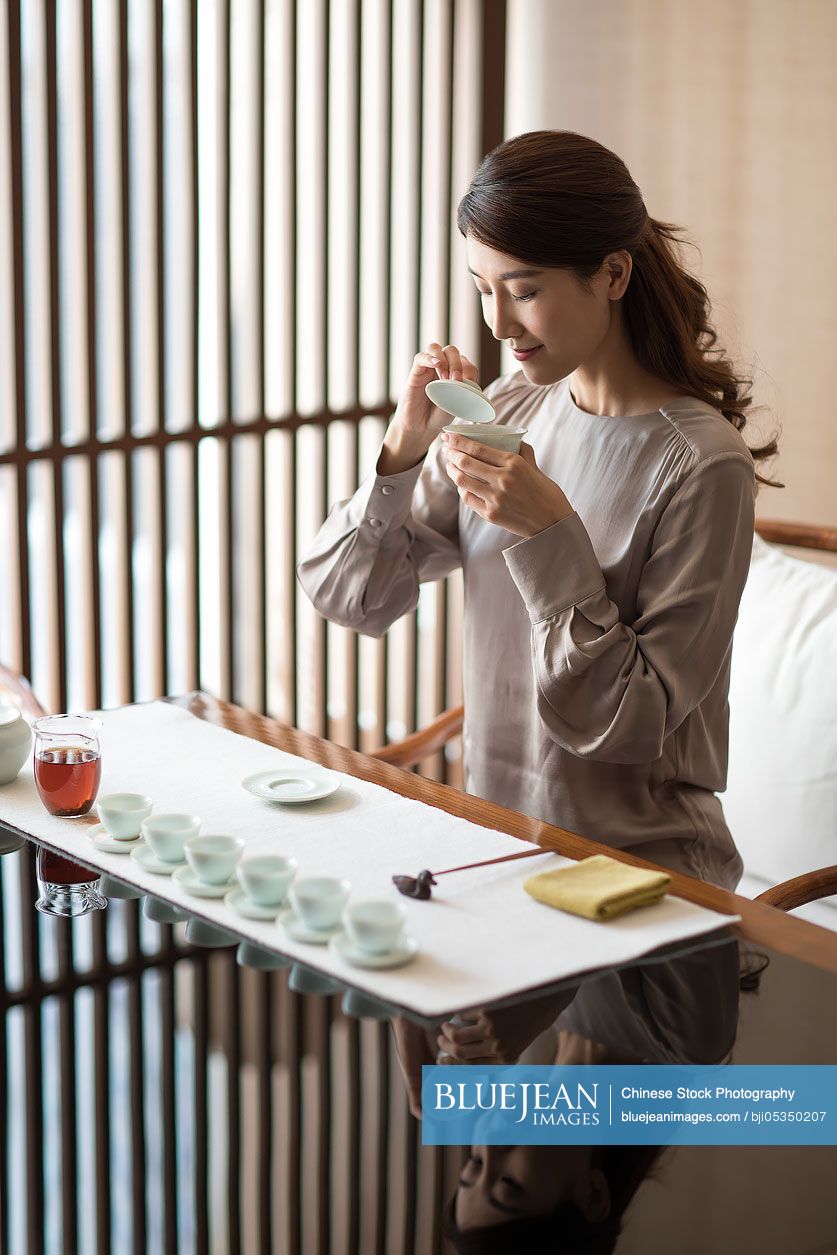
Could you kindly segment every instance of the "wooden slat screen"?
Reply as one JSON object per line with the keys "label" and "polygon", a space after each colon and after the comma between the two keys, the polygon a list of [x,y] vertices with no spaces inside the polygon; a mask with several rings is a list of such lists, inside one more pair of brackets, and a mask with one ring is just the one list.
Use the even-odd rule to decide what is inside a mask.
{"label": "wooden slat screen", "polygon": [[504,4],[474,0],[172,0],[115,4],[97,0],[7,0],[0,38],[0,263],[7,278],[0,298],[0,657],[27,676],[48,709],[84,709],[201,687],[346,743],[368,748],[412,729],[458,698],[459,580],[423,589],[418,609],[378,643],[324,623],[296,590],[294,564],[335,497],[350,493],[367,472],[417,347],[431,338],[457,338],[493,377],[500,361],[469,285],[452,213],[482,152],[502,138]]}

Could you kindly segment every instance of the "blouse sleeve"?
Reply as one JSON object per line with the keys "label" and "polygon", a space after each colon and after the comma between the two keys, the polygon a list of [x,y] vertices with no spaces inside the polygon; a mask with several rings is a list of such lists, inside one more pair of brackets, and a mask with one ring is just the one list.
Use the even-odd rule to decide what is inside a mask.
{"label": "blouse sleeve", "polygon": [[374,637],[381,637],[394,621],[417,606],[420,582],[439,580],[461,565],[458,528],[459,493],[444,470],[442,446],[436,442],[423,463],[400,473],[382,476],[374,472],[365,479],[352,498],[335,504],[297,569],[298,580],[316,609],[328,620]]}
{"label": "blouse sleeve", "polygon": [[608,598],[604,577],[584,525],[576,513],[504,551],[505,560],[526,605],[531,623],[531,641],[540,715],[552,739],[577,756],[617,764],[652,762],[661,756],[664,741],[710,691],[728,655],[751,554],[754,522],[754,477],[752,461],[739,453],[720,453],[701,462],[675,492],[658,523],[638,587],[637,616],[633,623],[622,622],[617,606]]}

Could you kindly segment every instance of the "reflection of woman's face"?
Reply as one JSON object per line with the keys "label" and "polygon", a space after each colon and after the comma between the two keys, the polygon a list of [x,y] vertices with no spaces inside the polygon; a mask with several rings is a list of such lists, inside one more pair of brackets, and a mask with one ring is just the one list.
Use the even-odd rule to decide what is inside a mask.
{"label": "reflection of woman's face", "polygon": [[575,1202],[589,1220],[602,1220],[609,1214],[610,1200],[606,1179],[598,1168],[593,1167],[594,1147],[586,1146],[474,1146],[461,1175],[455,1203],[456,1226],[463,1230],[494,1225],[549,1213],[563,1202]]}

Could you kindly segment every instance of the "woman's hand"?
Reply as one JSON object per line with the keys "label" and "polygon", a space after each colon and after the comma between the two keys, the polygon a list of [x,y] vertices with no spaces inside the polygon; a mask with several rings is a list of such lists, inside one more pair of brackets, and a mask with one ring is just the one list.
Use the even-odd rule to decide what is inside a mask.
{"label": "woman's hand", "polygon": [[413,365],[401,395],[393,422],[401,425],[405,431],[426,432],[434,438],[444,426],[452,421],[451,416],[432,404],[425,392],[426,385],[435,379],[468,380],[478,382],[477,367],[454,345],[443,346],[433,341],[426,348],[415,355]]}
{"label": "woman's hand", "polygon": [[575,996],[578,987],[574,986],[557,993],[510,1007],[492,1010],[468,1011],[467,1016],[472,1022],[461,1027],[449,1022],[441,1025],[436,1041],[438,1050],[448,1056],[443,1062],[450,1064],[508,1064],[516,1062],[527,1047],[546,1029],[550,1027]]}
{"label": "woman's hand", "polygon": [[476,366],[454,345],[444,346],[432,341],[426,348],[415,355],[413,365],[400,397],[394,417],[387,430],[377,469],[380,475],[396,474],[415,465],[425,457],[431,445],[443,427],[451,421],[451,416],[432,404],[425,392],[426,384],[438,378],[445,379],[478,381]]}
{"label": "woman's hand", "polygon": [[573,509],[559,486],[538,469],[532,447],[522,442],[519,454],[495,450],[466,437],[443,433],[441,438],[447,447],[447,472],[457,487],[461,501],[484,519],[520,537],[531,537],[572,514]]}

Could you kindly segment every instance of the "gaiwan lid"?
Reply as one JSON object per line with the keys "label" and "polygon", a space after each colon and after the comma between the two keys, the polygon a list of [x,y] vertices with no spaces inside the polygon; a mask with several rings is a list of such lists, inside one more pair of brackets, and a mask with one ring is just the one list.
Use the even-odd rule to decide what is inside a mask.
{"label": "gaiwan lid", "polygon": [[472,422],[491,422],[497,417],[493,406],[478,385],[468,380],[444,380],[436,379],[427,384],[425,390],[428,397],[435,405],[452,416]]}
{"label": "gaiwan lid", "polygon": [[17,708],[13,706],[0,704],[0,728],[16,723],[22,718],[21,713]]}

